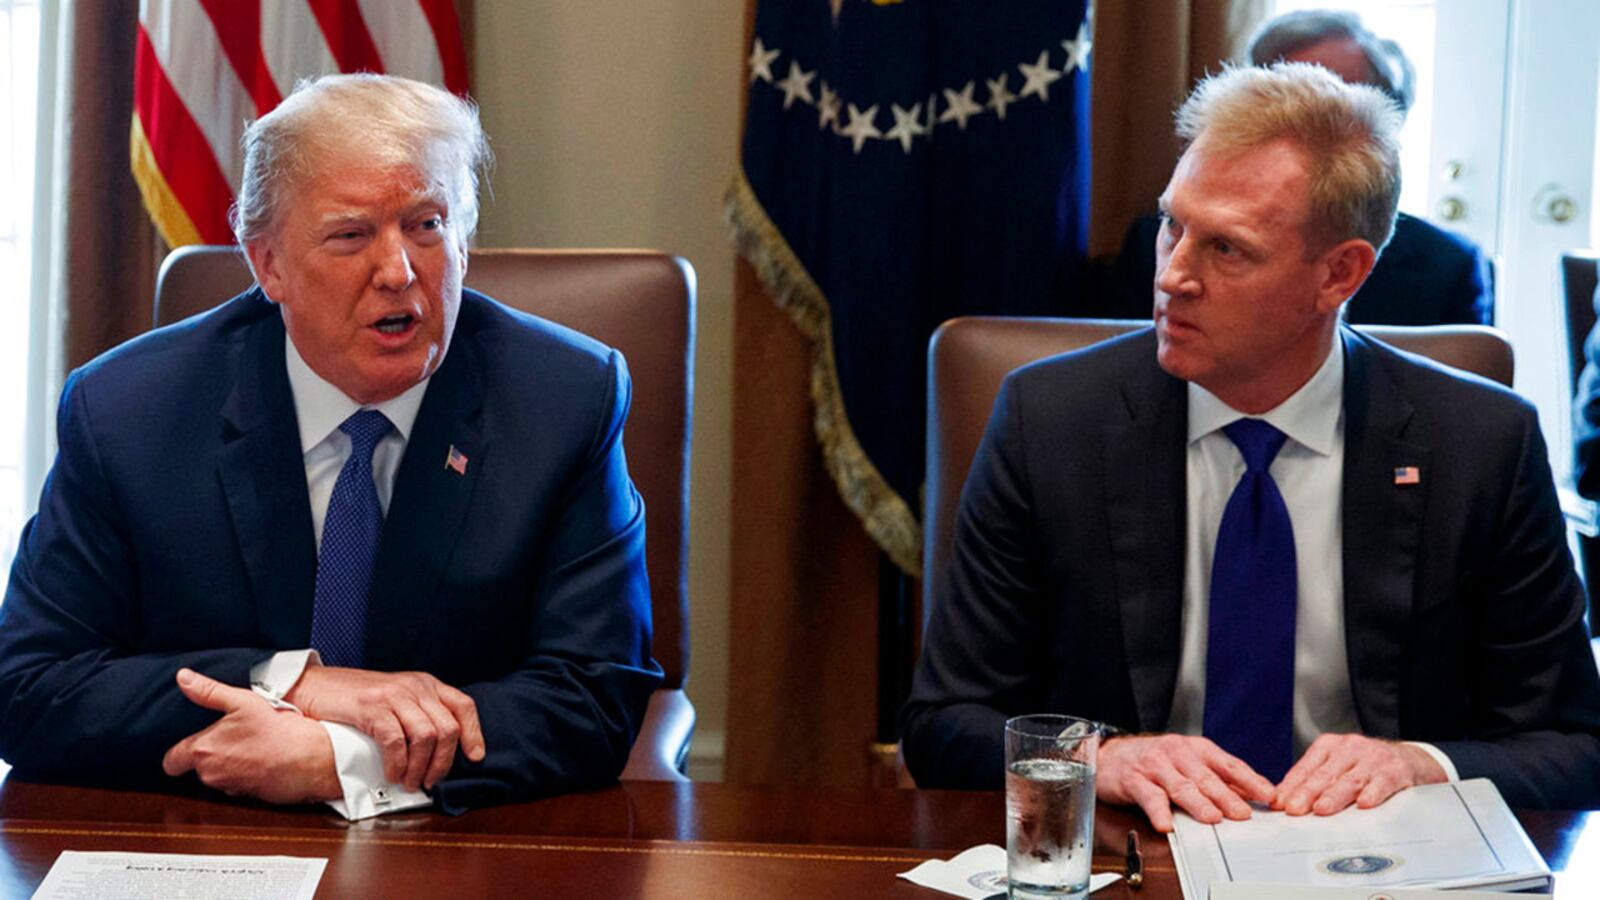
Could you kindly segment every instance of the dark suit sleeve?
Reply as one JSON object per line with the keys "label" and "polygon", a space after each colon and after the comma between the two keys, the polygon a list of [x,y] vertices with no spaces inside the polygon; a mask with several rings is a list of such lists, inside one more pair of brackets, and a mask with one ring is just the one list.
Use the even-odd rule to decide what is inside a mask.
{"label": "dark suit sleeve", "polygon": [[912,692],[900,718],[906,764],[922,788],[994,789],[1003,785],[1003,731],[1006,718],[1033,709],[1041,693],[1036,682],[1040,636],[1032,499],[1023,452],[1017,382],[1013,375],[1002,388],[960,500],[949,567],[937,583]]}
{"label": "dark suit sleeve", "polygon": [[438,808],[453,815],[471,807],[570,791],[613,782],[625,764],[650,695],[661,679],[661,670],[650,657],[650,596],[645,561],[644,505],[628,474],[621,440],[632,388],[621,356],[612,351],[597,408],[604,410],[580,471],[570,483],[558,520],[549,526],[550,542],[539,561],[522,665],[502,678],[462,686],[475,702],[485,731],[487,759],[474,765],[460,756],[449,777],[435,788]]}
{"label": "dark suit sleeve", "polygon": [[1513,479],[1492,545],[1499,549],[1480,568],[1463,574],[1464,589],[1472,595],[1466,624],[1475,651],[1462,689],[1468,693],[1468,739],[1433,742],[1453,760],[1462,778],[1490,777],[1513,807],[1586,808],[1600,806],[1600,682],[1584,622],[1584,596],[1574,572],[1543,441],[1532,409],[1524,409],[1515,466],[1497,476]]}
{"label": "dark suit sleeve", "polygon": [[185,666],[229,684],[247,685],[250,667],[270,654],[264,649],[224,648],[138,652],[141,638],[138,580],[128,523],[123,517],[116,488],[104,475],[88,392],[76,376],[67,383],[58,412],[58,456],[42,494],[39,512],[23,531],[0,615],[0,755],[24,775],[75,780],[138,781],[161,779],[160,760],[170,745],[216,720],[217,714],[189,703],[176,688],[174,674]]}
{"label": "dark suit sleeve", "polygon": [[1462,249],[1459,258],[1442,287],[1444,303],[1439,324],[1492,324],[1494,297],[1491,266],[1476,244],[1458,239]]}
{"label": "dark suit sleeve", "polygon": [[[1573,404],[1575,421],[1574,436],[1575,456],[1573,478],[1579,494],[1592,499],[1600,499],[1600,466],[1595,465],[1600,454],[1600,324],[1587,335],[1584,344],[1585,365],[1578,381],[1576,396]],[[1600,290],[1596,295],[1597,309],[1600,309]]]}

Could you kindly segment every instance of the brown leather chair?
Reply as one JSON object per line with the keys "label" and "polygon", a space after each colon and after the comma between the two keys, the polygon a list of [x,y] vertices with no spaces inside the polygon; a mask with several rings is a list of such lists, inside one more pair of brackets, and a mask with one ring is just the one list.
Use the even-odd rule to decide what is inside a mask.
{"label": "brown leather chair", "polygon": [[[684,691],[689,659],[687,591],[688,485],[693,364],[695,275],[688,261],[655,251],[566,250],[472,250],[465,283],[510,306],[579,330],[623,352],[633,380],[633,401],[623,440],[631,474],[646,504],[647,566],[652,590],[653,652],[666,677],[650,701],[645,720],[622,777],[634,780],[686,780],[683,770],[696,712]],[[154,324],[163,326],[210,308],[254,283],[240,252],[230,246],[192,246],[173,251],[162,264],[156,289]]]}
{"label": "brown leather chair", "polygon": [[[930,608],[934,586],[949,554],[959,496],[1003,379],[1011,370],[1043,357],[1077,349],[1147,326],[1149,322],[1086,319],[971,317],[948,320],[935,333],[930,342],[928,381],[928,424],[926,438],[926,496],[924,542],[924,619]],[[1364,333],[1412,352],[1511,386],[1514,366],[1511,346],[1502,332],[1480,325],[1380,326],[1356,326]]]}

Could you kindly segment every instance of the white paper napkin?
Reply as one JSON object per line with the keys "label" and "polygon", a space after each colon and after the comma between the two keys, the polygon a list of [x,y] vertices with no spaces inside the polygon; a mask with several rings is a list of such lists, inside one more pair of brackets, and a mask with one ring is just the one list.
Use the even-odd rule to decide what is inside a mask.
{"label": "white paper napkin", "polygon": [[[1005,848],[992,844],[985,844],[970,848],[949,860],[929,860],[898,876],[919,885],[971,900],[980,900],[1006,890],[1005,878],[1007,862]],[[1091,876],[1089,888],[1092,893],[1122,878],[1116,873],[1099,873]]]}

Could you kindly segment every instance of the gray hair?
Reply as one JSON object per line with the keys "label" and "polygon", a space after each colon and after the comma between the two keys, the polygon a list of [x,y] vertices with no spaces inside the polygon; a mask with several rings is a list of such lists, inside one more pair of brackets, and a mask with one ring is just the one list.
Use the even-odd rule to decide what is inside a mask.
{"label": "gray hair", "polygon": [[492,158],[475,104],[440,88],[401,77],[360,73],[303,78],[281,104],[251,124],[243,134],[244,166],[238,197],[230,213],[230,222],[241,246],[268,236],[280,222],[291,187],[329,159],[352,155],[381,166],[407,166],[416,169],[448,203],[447,221],[464,244],[475,231],[478,217],[477,189],[481,172],[486,172]]}
{"label": "gray hair", "polygon": [[1370,70],[1370,78],[1364,82],[1380,89],[1397,103],[1402,114],[1409,110],[1415,95],[1415,70],[1396,41],[1380,38],[1366,28],[1355,13],[1327,10],[1302,10],[1284,14],[1263,23],[1251,37],[1245,55],[1252,65],[1263,66],[1282,60],[1285,56],[1330,40],[1345,39],[1353,41],[1364,54]]}
{"label": "gray hair", "polygon": [[1381,251],[1391,235],[1401,189],[1397,136],[1403,120],[1393,101],[1373,87],[1347,84],[1320,66],[1302,63],[1278,63],[1266,68],[1225,66],[1221,72],[1203,79],[1177,112],[1177,133],[1187,147],[1203,139],[1206,152],[1239,153],[1285,139],[1306,154],[1309,191],[1308,245],[1316,250],[1350,238],[1362,238]]}

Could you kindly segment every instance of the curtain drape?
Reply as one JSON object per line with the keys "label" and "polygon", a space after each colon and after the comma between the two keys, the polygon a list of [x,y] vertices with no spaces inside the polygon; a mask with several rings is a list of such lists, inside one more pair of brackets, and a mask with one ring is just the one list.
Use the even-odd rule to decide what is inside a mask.
{"label": "curtain drape", "polygon": [[150,328],[155,277],[166,249],[146,215],[128,163],[128,139],[133,107],[133,65],[138,12],[138,0],[98,0],[72,3],[66,21],[71,57],[66,115],[65,178],[55,199],[61,213],[63,244],[54,256],[60,268],[61,301],[65,314],[65,363],[71,368]]}
{"label": "curtain drape", "polygon": [[35,196],[29,353],[29,394],[24,431],[24,489],[30,513],[54,454],[54,408],[66,372],[149,327],[155,275],[165,249],[144,213],[128,165],[128,133],[132,112],[132,72],[138,0],[62,0],[43,9]]}

